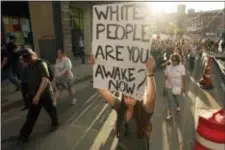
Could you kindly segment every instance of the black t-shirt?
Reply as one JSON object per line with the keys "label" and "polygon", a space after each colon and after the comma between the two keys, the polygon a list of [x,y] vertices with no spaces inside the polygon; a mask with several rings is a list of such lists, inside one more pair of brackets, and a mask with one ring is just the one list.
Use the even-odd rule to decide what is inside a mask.
{"label": "black t-shirt", "polygon": [[9,63],[13,63],[18,61],[19,59],[19,57],[17,53],[13,51],[17,48],[17,47],[15,43],[11,42],[9,42],[6,46],[6,50],[8,51],[9,55]]}
{"label": "black t-shirt", "polygon": [[[27,80],[29,92],[28,93],[32,96],[34,96],[39,88],[41,83],[42,78],[45,77],[49,78],[49,74],[48,69],[46,63],[40,60],[36,60],[38,61],[36,62],[35,63],[28,66],[27,71],[28,77],[27,75]],[[44,93],[48,93],[51,94],[52,92],[52,88],[50,84],[50,82],[49,82],[44,92]]]}
{"label": "black t-shirt", "polygon": [[6,65],[1,69],[5,69],[9,68],[10,64],[9,66],[8,60],[9,56],[8,52],[4,49],[2,47],[1,52],[1,62],[2,64],[5,57],[7,58],[7,62]]}

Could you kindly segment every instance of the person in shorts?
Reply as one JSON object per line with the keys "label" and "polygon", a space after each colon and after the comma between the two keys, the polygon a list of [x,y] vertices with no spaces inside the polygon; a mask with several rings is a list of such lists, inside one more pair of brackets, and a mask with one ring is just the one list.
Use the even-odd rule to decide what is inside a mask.
{"label": "person in shorts", "polygon": [[54,81],[53,81],[56,87],[56,90],[54,94],[54,104],[56,107],[57,102],[59,99],[63,90],[66,89],[68,89],[68,91],[72,98],[72,102],[71,103],[72,105],[76,103],[77,100],[75,96],[75,92],[73,88],[74,76],[72,72],[72,64],[70,59],[68,58],[63,50],[59,49],[57,52],[57,58],[55,68],[55,76]]}

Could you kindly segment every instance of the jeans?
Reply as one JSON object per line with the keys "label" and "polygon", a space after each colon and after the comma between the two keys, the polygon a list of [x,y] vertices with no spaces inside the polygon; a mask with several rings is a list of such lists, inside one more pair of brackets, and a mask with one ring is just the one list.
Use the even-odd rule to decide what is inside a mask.
{"label": "jeans", "polygon": [[173,107],[173,101],[175,103],[176,107],[180,107],[180,102],[178,102],[182,99],[182,95],[175,95],[172,93],[172,89],[170,88],[166,88],[166,94],[167,96],[166,97],[168,101],[168,108],[170,112],[172,111]]}
{"label": "jeans", "polygon": [[[46,110],[52,121],[52,126],[57,126],[58,124],[58,119],[56,109],[53,105],[53,101],[52,96],[51,94],[43,94],[40,98],[39,103],[36,105],[32,104],[30,105],[26,120],[21,130],[20,131],[20,135],[23,137],[28,138],[32,131],[38,117],[42,107],[43,106],[45,110]],[[32,101],[32,98],[34,97],[29,97],[29,101]]]}
{"label": "jeans", "polygon": [[28,87],[27,83],[23,83],[22,81],[21,86],[21,92],[24,102],[25,106],[28,107],[29,107],[29,103],[28,92]]}

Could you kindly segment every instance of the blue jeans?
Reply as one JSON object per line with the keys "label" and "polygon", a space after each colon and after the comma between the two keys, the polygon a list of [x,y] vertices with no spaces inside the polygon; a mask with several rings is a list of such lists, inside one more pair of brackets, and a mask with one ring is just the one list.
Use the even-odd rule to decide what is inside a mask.
{"label": "blue jeans", "polygon": [[175,102],[176,107],[180,107],[180,102],[178,102],[182,99],[182,95],[175,95],[172,93],[172,89],[170,88],[166,88],[166,94],[167,96],[166,97],[168,101],[168,108],[171,113],[172,110],[174,105],[173,105]]}

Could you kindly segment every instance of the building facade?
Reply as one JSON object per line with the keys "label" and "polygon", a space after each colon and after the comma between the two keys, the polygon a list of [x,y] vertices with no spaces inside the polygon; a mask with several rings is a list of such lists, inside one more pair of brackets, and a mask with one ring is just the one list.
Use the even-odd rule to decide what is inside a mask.
{"label": "building facade", "polygon": [[189,32],[195,32],[200,33],[204,35],[207,33],[217,33],[218,29],[220,28],[224,28],[224,11],[225,9],[221,10],[217,10],[200,12],[191,13],[188,13],[186,23],[188,33]]}
{"label": "building facade", "polygon": [[81,2],[71,1],[73,2],[65,1],[29,1],[29,6],[31,22],[32,30],[33,34],[34,48],[37,53],[43,58],[48,60],[54,64],[56,57],[56,49],[64,49],[69,57],[73,57],[79,55],[79,41],[81,37],[84,42],[85,49],[84,50],[87,55],[91,49],[92,33],[92,4],[89,2]]}

